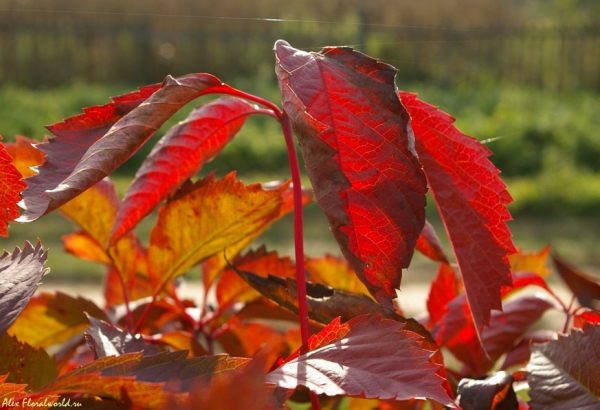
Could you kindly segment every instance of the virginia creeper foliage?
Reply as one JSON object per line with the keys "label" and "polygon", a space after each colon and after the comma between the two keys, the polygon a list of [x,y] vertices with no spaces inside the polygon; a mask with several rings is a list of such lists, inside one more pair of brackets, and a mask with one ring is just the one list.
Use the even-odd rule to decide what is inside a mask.
{"label": "virginia creeper foliage", "polygon": [[[408,409],[429,408],[590,408],[599,406],[600,285],[554,255],[555,266],[575,296],[568,306],[547,285],[549,247],[535,254],[515,250],[507,224],[510,198],[486,147],[454,127],[452,117],[395,86],[396,68],[346,47],[328,47],[317,53],[298,50],[281,40],[275,44],[276,70],[283,107],[225,84],[211,74],[191,74],[144,87],[47,128],[55,137],[40,143],[19,136],[14,144],[0,145],[0,205],[0,234],[7,235],[7,221],[32,222],[55,210],[78,225],[76,231],[64,237],[65,250],[80,258],[106,265],[105,306],[58,292],[34,294],[47,269],[42,243],[2,254],[0,264],[0,408],[79,405],[83,407],[164,409],[168,408],[271,409],[289,408],[290,401],[310,401],[313,408],[338,408],[343,398],[350,408]],[[232,141],[250,115],[266,115],[279,122],[288,147],[292,181],[246,185],[232,172],[222,178],[202,174],[202,167]],[[427,300],[427,310],[419,319],[404,317],[397,292],[415,249],[440,265]],[[202,104],[166,133],[141,166],[123,199],[119,197],[108,176],[136,152],[177,111],[197,97],[215,94],[225,95]],[[302,207],[314,199],[326,215],[343,257],[303,255]],[[268,227],[287,213],[294,212],[296,248],[295,260],[264,248],[246,249]],[[451,244],[453,257],[443,247],[433,225],[425,220],[426,193],[431,192]],[[199,272],[204,290],[195,300],[181,299],[178,286],[184,274]],[[530,330],[546,312],[555,310],[565,315],[560,329]],[[291,130],[296,133],[312,188],[302,188]],[[133,228],[157,210],[150,238],[139,238]],[[515,392],[523,385],[529,390],[530,403]],[[453,356],[453,365],[446,365],[442,348]],[[17,202],[25,211],[20,217]]]}

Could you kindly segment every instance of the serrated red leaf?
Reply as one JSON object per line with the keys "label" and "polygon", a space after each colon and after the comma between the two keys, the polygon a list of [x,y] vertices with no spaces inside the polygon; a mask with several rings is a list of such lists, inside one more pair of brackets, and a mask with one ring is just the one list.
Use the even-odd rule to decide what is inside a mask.
{"label": "serrated red leaf", "polygon": [[449,265],[449,261],[445,253],[434,227],[426,220],[425,224],[416,244],[416,250],[420,252],[424,255],[433,260],[439,262]]}
{"label": "serrated red leaf", "polygon": [[506,222],[511,218],[506,206],[512,200],[499,176],[499,172],[487,158],[492,153],[477,140],[462,133],[453,125],[454,119],[435,107],[417,99],[416,94],[400,92],[400,97],[411,117],[411,127],[415,137],[415,146],[426,175],[427,180],[447,231],[465,287],[466,296],[478,331],[489,322],[491,309],[502,309],[500,292],[502,287],[511,285],[510,267],[508,256],[516,251]]}
{"label": "serrated red leaf", "polygon": [[134,180],[129,188],[118,213],[111,237],[111,242],[115,242],[126,233],[133,228],[163,200],[174,193],[187,179],[192,177],[204,164],[212,160],[239,131],[249,115],[259,112],[259,108],[239,98],[227,97],[214,100],[192,111],[186,119],[170,129],[154,148],[137,172]]}
{"label": "serrated red leaf", "polygon": [[581,305],[597,310],[600,310],[600,283],[566,262],[556,255],[552,255],[552,259],[556,268],[557,272],[577,298]]}
{"label": "serrated red leaf", "polygon": [[12,254],[6,251],[0,256],[0,335],[2,335],[14,322],[26,307],[39,285],[43,276],[50,270],[43,267],[47,259],[47,252],[43,248],[39,240],[35,248],[27,241],[22,251],[18,246]]}
{"label": "serrated red leaf", "polygon": [[175,79],[168,76],[161,85],[147,86],[139,91],[113,99],[113,103],[104,106],[85,109],[85,113],[48,127],[56,137],[44,144],[39,144],[35,147],[46,154],[46,162],[38,168],[40,173],[28,180],[28,187],[23,194],[21,205],[26,211],[18,221],[27,222],[32,221],[53,210],[77,196],[111,173],[129,158],[178,110],[192,100],[208,93],[221,91],[224,87],[217,78],[209,74],[189,74]]}
{"label": "serrated red leaf", "polygon": [[[13,163],[13,159],[9,154],[2,143],[0,143],[0,236],[8,237],[8,222],[19,218],[19,208],[17,204],[21,199],[20,193],[28,186],[22,179],[22,175]],[[3,138],[0,135],[0,140]]]}
{"label": "serrated red leaf", "polygon": [[442,387],[442,378],[434,373],[438,366],[429,362],[432,352],[423,349],[418,342],[419,335],[403,329],[403,324],[376,316],[362,315],[340,325],[339,319],[333,321],[320,332],[309,339],[308,343],[293,354],[279,367],[267,374],[266,381],[281,387],[293,389],[298,385],[302,385],[319,394],[335,395],[340,394],[358,397],[403,400],[414,398],[430,398],[450,407],[456,407]]}
{"label": "serrated red leaf", "polygon": [[294,49],[282,39],[275,44],[276,66],[284,109],[288,114],[299,139],[308,175],[312,183],[317,201],[327,216],[333,234],[353,269],[377,300],[393,312],[393,300],[400,285],[403,269],[408,267],[425,220],[426,181],[407,130],[409,118],[396,95],[394,68],[349,48],[325,48],[319,53],[309,53]]}
{"label": "serrated red leaf", "polygon": [[570,335],[559,335],[558,339],[541,345],[533,345],[531,358],[527,368],[527,379],[531,388],[528,392],[531,398],[530,404],[533,409],[546,409],[550,410],[569,409],[595,409],[600,407],[600,326],[588,325],[582,331],[574,329]]}

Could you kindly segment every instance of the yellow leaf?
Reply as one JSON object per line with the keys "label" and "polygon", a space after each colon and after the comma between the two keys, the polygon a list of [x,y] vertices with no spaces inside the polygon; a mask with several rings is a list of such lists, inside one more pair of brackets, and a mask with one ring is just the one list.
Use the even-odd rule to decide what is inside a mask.
{"label": "yellow leaf", "polygon": [[262,230],[279,216],[282,203],[282,192],[288,188],[288,183],[271,190],[265,190],[259,184],[247,185],[235,181],[235,174],[231,173],[221,180],[215,180],[211,177],[197,182],[183,194],[176,197],[160,209],[156,226],[152,230],[148,252],[149,273],[155,293],[159,292],[165,285],[191,268],[212,255],[219,253]]}
{"label": "yellow leaf", "polygon": [[550,251],[550,247],[546,246],[541,250],[537,252],[528,251],[524,251],[518,248],[518,252],[508,257],[511,265],[511,272],[530,272],[535,273],[542,277],[546,277],[551,271],[547,266],[547,261]]}

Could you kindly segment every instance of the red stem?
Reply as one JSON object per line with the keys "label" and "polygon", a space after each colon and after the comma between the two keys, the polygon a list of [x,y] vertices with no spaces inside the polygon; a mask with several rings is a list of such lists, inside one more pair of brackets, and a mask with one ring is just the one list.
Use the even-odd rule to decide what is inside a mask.
{"label": "red stem", "polygon": [[[295,146],[291,124],[287,114],[284,110],[279,120],[285,137],[293,186],[294,208],[294,233],[295,259],[297,290],[299,317],[302,341],[303,345],[307,345],[310,333],[309,328],[304,258],[303,217],[302,188],[299,164]],[[320,404],[318,395],[309,389],[312,408],[314,410],[320,410]]]}
{"label": "red stem", "polygon": [[280,122],[285,138],[292,178],[294,199],[294,235],[295,257],[298,305],[299,312],[302,342],[304,344],[308,343],[309,333],[308,312],[306,294],[306,285],[304,261],[303,226],[303,215],[302,190],[300,172],[292,130],[291,123],[285,110],[282,116]]}

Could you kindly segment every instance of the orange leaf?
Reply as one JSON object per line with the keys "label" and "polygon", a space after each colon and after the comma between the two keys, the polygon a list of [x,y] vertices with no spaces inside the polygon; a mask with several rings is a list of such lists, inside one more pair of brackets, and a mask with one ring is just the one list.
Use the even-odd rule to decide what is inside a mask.
{"label": "orange leaf", "polygon": [[16,136],[16,142],[12,143],[6,143],[5,146],[6,150],[13,159],[14,164],[24,178],[27,178],[38,173],[30,168],[43,164],[44,160],[45,154],[33,146],[39,142],[22,136]]}
{"label": "orange leaf", "polygon": [[[147,269],[145,250],[132,232],[128,234],[115,244],[107,248],[109,237],[119,208],[120,202],[113,183],[109,179],[104,179],[60,208],[61,213],[81,227],[91,240],[95,241],[97,245],[95,253],[104,248],[106,259],[111,261],[117,270],[123,282],[127,284],[128,292],[132,291],[136,273],[145,274]],[[69,246],[73,245],[72,241]]]}
{"label": "orange leaf", "polygon": [[266,228],[279,216],[282,202],[281,196],[283,191],[289,187],[287,183],[274,190],[265,190],[258,184],[248,186],[236,181],[233,173],[220,180],[215,180],[211,177],[197,182],[186,193],[178,195],[160,209],[156,226],[152,230],[148,252],[149,274],[156,294],[168,283],[208,257],[220,252]]}
{"label": "orange leaf", "polygon": [[[227,260],[232,260],[241,251],[249,245],[258,237],[275,221],[293,211],[293,190],[290,185],[286,190],[281,191],[282,204],[277,218],[273,219],[269,224],[264,225],[253,233],[237,243],[230,246],[222,253],[216,254],[202,263],[202,276],[205,288],[208,289],[217,276],[227,265]],[[310,203],[313,197],[312,190],[306,189],[302,191],[302,199],[303,205]],[[281,187],[282,183],[278,182],[263,184],[263,188],[268,189],[277,189]]]}
{"label": "orange leaf", "polygon": [[521,249],[517,249],[517,253],[509,256],[509,260],[511,265],[511,272],[532,272],[542,277],[546,277],[551,271],[547,266],[547,262],[550,251],[550,246],[547,246],[538,252],[524,251]]}
{"label": "orange leaf", "polygon": [[[234,265],[237,269],[251,272],[263,277],[270,275],[281,277],[295,277],[295,268],[289,257],[284,257],[280,258],[276,252],[267,252],[263,246],[257,250],[248,252],[244,256],[236,258]],[[216,288],[216,294],[219,305],[222,308],[236,302],[248,302],[260,296],[260,294],[246,283],[234,270],[230,268],[223,273]]]}
{"label": "orange leaf", "polygon": [[13,220],[19,217],[19,208],[17,204],[21,199],[20,193],[27,187],[26,183],[22,181],[22,175],[13,163],[12,157],[8,154],[3,144],[0,144],[0,236],[8,237],[8,222]]}
{"label": "orange leaf", "polygon": [[372,298],[372,297],[362,282],[358,278],[346,260],[329,255],[319,258],[307,258],[305,262],[305,266],[310,275],[310,280],[319,283],[333,287],[337,290],[359,295],[363,294]]}
{"label": "orange leaf", "polygon": [[89,326],[89,322],[83,312],[85,311],[90,315],[104,320],[108,320],[103,312],[92,302],[79,296],[77,299],[57,291],[57,294],[43,293],[33,298],[7,332],[32,346],[45,348],[65,342],[74,336],[82,333]]}

